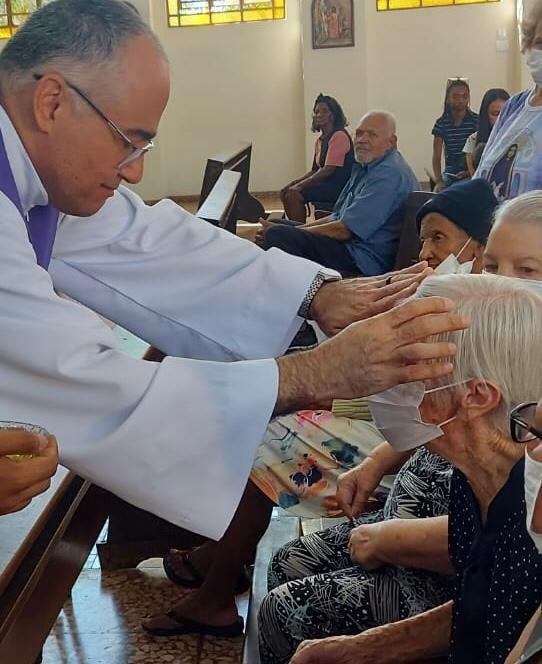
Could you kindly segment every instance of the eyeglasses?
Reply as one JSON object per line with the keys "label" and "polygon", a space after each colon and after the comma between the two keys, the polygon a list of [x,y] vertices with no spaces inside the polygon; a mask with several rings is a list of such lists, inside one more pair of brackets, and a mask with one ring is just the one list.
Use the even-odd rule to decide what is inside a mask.
{"label": "eyeglasses", "polygon": [[527,402],[517,405],[510,413],[510,430],[513,441],[520,443],[526,443],[537,438],[542,440],[542,432],[534,426],[537,402]]}
{"label": "eyeglasses", "polygon": [[[120,138],[130,151],[128,155],[117,164],[117,168],[121,169],[136,161],[150,151],[154,146],[153,140],[149,140],[146,145],[140,147],[136,146],[116,124],[76,85],[64,79],[69,88],[75,92],[99,115]],[[39,74],[34,74],[34,79],[38,81],[44,76]]]}

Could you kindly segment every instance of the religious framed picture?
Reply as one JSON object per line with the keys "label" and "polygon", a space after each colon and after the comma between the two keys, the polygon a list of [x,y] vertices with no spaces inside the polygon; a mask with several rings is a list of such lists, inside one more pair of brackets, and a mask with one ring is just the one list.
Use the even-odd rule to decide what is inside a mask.
{"label": "religious framed picture", "polygon": [[354,19],[353,0],[312,0],[311,10],[312,30],[312,39],[313,49],[344,47],[354,46]]}

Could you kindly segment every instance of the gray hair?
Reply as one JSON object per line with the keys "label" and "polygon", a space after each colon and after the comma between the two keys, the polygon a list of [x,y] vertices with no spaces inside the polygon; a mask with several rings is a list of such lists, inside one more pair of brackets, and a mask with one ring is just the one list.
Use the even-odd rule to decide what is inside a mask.
{"label": "gray hair", "polygon": [[521,42],[521,49],[522,53],[532,48],[537,26],[542,18],[542,0],[537,0],[528,15],[522,20],[520,28]]}
{"label": "gray hair", "polygon": [[495,214],[495,219],[493,227],[496,227],[501,221],[507,221],[528,222],[542,224],[542,190],[532,190],[505,202],[498,208]]}
{"label": "gray hair", "polygon": [[44,68],[57,70],[61,73],[79,74],[78,79],[90,79],[114,71],[116,64],[116,56],[131,38],[143,35],[148,36],[156,45],[158,51],[167,59],[157,38],[149,27],[134,9],[121,0],[55,0],[33,13],[24,24],[7,43],[0,55],[0,82],[4,88],[12,88],[29,81],[35,72],[43,73]]}
{"label": "gray hair", "polygon": [[[542,327],[542,298],[519,279],[490,275],[444,275],[426,279],[419,288],[418,295],[424,297],[437,295],[450,298],[455,304],[457,313],[470,321],[470,327],[465,330],[438,335],[438,339],[455,343],[457,348],[452,375],[438,382],[442,384],[461,383],[473,378],[497,384],[501,392],[501,401],[498,407],[489,417],[493,427],[509,436],[508,414],[512,408],[524,401],[538,401],[542,393],[540,370],[542,363],[542,345],[539,340]],[[435,397],[440,398],[441,392],[436,392]]]}
{"label": "gray hair", "polygon": [[390,137],[391,136],[396,134],[396,118],[392,113],[385,110],[377,110],[379,109],[369,111],[362,117],[359,124],[360,124],[367,118],[371,117],[375,117],[384,120]]}

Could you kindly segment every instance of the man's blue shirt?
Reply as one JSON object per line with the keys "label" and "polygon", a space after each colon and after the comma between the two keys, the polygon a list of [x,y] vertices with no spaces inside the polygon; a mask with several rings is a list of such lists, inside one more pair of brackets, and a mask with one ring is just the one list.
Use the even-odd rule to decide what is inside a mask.
{"label": "man's blue shirt", "polygon": [[402,207],[409,193],[420,188],[419,184],[413,172],[396,148],[393,148],[382,157],[363,166],[358,163],[354,164],[351,176],[341,193],[335,205],[331,218],[342,221],[352,233],[352,237],[347,241],[347,247],[362,274],[369,276],[381,274],[393,269],[401,230],[402,214]]}

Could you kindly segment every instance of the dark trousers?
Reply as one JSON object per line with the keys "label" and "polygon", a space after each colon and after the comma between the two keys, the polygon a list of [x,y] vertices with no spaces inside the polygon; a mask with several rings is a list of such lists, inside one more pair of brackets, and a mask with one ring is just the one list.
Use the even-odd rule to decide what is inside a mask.
{"label": "dark trousers", "polygon": [[360,275],[361,273],[354,261],[344,241],[316,235],[298,226],[292,226],[290,220],[280,220],[265,232],[264,249],[275,247],[293,255],[308,259],[335,270],[346,276]]}

